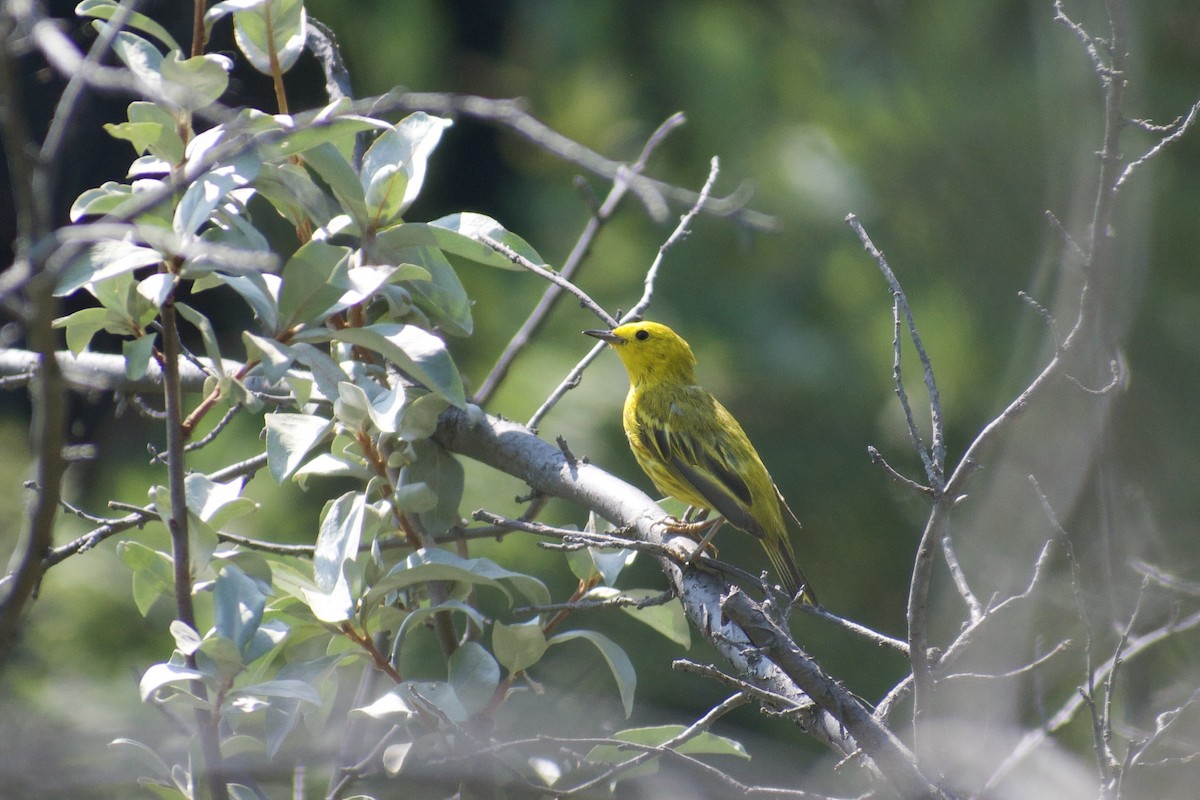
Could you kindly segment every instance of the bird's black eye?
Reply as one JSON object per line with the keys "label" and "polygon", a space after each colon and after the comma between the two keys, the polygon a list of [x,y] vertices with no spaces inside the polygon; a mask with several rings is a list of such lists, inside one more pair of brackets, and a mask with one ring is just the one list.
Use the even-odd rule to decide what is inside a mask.
{"label": "bird's black eye", "polygon": [[649,338],[649,332],[643,329],[644,330],[638,330],[635,334],[635,338],[641,341],[643,341]]}

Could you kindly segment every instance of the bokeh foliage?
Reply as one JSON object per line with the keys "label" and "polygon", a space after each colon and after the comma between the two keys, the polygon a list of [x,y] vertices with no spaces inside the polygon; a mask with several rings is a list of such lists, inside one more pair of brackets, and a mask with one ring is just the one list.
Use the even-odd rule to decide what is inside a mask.
{"label": "bokeh foliage", "polygon": [[[699,186],[711,155],[721,155],[723,190],[745,181],[755,189],[749,205],[778,219],[779,231],[764,232],[708,217],[669,255],[650,314],[683,332],[699,355],[701,380],[738,415],[806,528],[797,547],[825,602],[841,613],[902,637],[909,565],[926,508],[869,463],[865,447],[874,443],[899,467],[916,468],[890,386],[891,320],[886,288],[841,220],[851,210],[861,216],[903,280],[936,367],[948,416],[951,452],[958,451],[1030,376],[1045,354],[1044,322],[1016,295],[1021,289],[1055,309],[1062,246],[1047,209],[1080,236],[1090,215],[1101,109],[1096,79],[1078,41],[1053,19],[1049,2],[619,3],[495,2],[314,2],[309,11],[336,31],[360,96],[394,87],[524,97],[535,115],[611,158],[632,158],[658,121],[681,109],[690,120],[653,159],[651,173],[674,184]],[[1129,381],[1107,412],[1103,478],[1085,471],[1058,511],[1085,550],[1102,550],[1098,507],[1118,497],[1122,534],[1116,554],[1176,565],[1195,580],[1199,424],[1193,410],[1200,372],[1196,325],[1200,150],[1192,134],[1143,169],[1119,209],[1124,283],[1113,310]],[[110,544],[52,571],[30,616],[21,661],[13,666],[16,704],[45,713],[48,748],[102,773],[94,747],[146,719],[128,672],[160,658],[168,616],[152,613],[139,631],[127,578]],[[460,209],[485,213],[526,237],[551,264],[561,262],[588,216],[586,198],[570,183],[574,171],[506,133],[462,122],[446,132],[411,218],[431,220]],[[1162,123],[1185,111],[1200,90],[1200,8],[1182,1],[1131,5],[1130,109]],[[103,403],[80,414],[80,438],[97,443],[99,459],[71,468],[72,500],[94,507],[111,497],[139,503],[156,474],[139,449],[146,427],[128,412],[113,422]],[[647,488],[622,441],[616,419],[625,381],[611,358],[598,364],[541,427],[545,437],[564,432],[576,451]],[[530,275],[467,267],[459,272],[473,304],[474,336],[450,344],[468,386],[478,382],[544,286]],[[637,667],[640,722],[676,721],[721,699],[717,688],[669,672],[663,646],[618,615],[593,614],[586,622],[624,645]],[[611,309],[635,300],[643,272],[668,230],[628,203],[603,233],[578,282]],[[596,323],[565,301],[488,410],[525,420],[586,346],[577,331]],[[872,700],[893,684],[903,664],[807,620],[795,625],[803,640],[855,691]],[[259,477],[250,492],[263,503],[254,525],[276,527],[305,542],[323,503],[340,491],[278,489]],[[600,706],[620,717],[620,703],[604,665],[582,647],[550,662],[556,681],[577,687],[580,715]],[[574,579],[552,558],[516,536],[477,552],[545,578],[556,596],[569,591]],[[810,747],[788,724],[743,711],[733,717],[767,754]],[[507,513],[520,486],[468,466],[466,509],[479,505]],[[237,433],[196,459],[196,468],[236,460],[236,438],[258,436],[254,421],[238,421]],[[1005,553],[1005,541],[975,544],[980,570],[1027,563]],[[761,560],[753,544],[726,532],[721,556],[753,567]],[[96,708],[94,736],[69,734],[81,703]],[[583,523],[579,510],[554,504],[548,520]],[[8,452],[24,450],[20,424],[5,428]],[[1099,20],[1096,4],[1080,1],[1074,11],[1085,24]],[[1138,153],[1154,139],[1133,132],[1127,146]],[[1184,643],[1169,660],[1183,662],[1196,645]],[[653,582],[653,569],[638,565],[637,584]]]}

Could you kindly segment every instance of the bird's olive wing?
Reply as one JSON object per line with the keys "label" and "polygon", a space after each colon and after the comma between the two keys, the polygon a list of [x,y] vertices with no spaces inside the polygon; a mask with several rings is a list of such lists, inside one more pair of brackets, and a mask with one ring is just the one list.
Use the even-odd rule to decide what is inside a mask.
{"label": "bird's olive wing", "polygon": [[733,526],[759,538],[766,534],[751,512],[753,497],[749,487],[739,474],[736,460],[727,448],[721,447],[719,431],[704,431],[701,437],[682,427],[673,427],[646,419],[642,428],[651,432],[649,445],[656,451],[661,461],[672,469],[678,477],[687,483]]}

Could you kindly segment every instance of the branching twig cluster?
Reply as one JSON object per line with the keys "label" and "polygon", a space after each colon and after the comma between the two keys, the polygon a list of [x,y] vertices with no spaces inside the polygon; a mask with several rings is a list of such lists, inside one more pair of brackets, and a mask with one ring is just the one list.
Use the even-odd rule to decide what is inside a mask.
{"label": "branching twig cluster", "polygon": [[[675,665],[728,686],[734,693],[661,745],[638,745],[611,739],[548,739],[535,742],[577,751],[600,744],[627,748],[630,757],[553,791],[559,796],[581,796],[652,759],[672,760],[730,793],[778,797],[817,797],[799,790],[747,785],[679,750],[734,709],[752,701],[797,724],[842,757],[860,759],[881,794],[948,799],[957,796],[922,750],[939,688],[948,681],[1016,679],[1032,675],[1075,652],[1076,640],[1064,638],[1014,667],[987,672],[961,665],[986,634],[1035,603],[1052,579],[1058,554],[1074,559],[1068,535],[1035,479],[1031,479],[1053,533],[1041,548],[1023,590],[1002,598],[976,594],[970,570],[958,559],[949,519],[981,465],[1013,425],[1062,378],[1083,384],[1067,372],[1095,327],[1104,325],[1094,286],[1110,266],[1118,190],[1142,167],[1195,126],[1200,104],[1166,127],[1124,117],[1123,104],[1127,79],[1120,7],[1110,9],[1110,36],[1098,39],[1068,17],[1058,0],[1054,16],[1082,42],[1103,90],[1106,110],[1093,221],[1081,245],[1066,237],[1083,265],[1084,278],[1069,327],[1061,337],[1050,311],[1029,299],[1055,340],[1049,361],[948,467],[945,421],[934,365],[901,282],[856,215],[846,220],[884,277],[893,304],[892,377],[909,438],[925,473],[919,480],[901,473],[873,446],[869,454],[888,476],[931,502],[910,576],[905,642],[819,607],[801,606],[801,612],[909,659],[910,668],[874,708],[849,691],[794,640],[773,597],[759,604],[722,580],[726,576],[757,589],[762,582],[729,565],[691,554],[696,544],[663,528],[663,511],[640,492],[533,432],[604,348],[597,343],[521,427],[479,411],[451,408],[441,416],[434,439],[447,450],[521,478],[534,489],[534,500],[518,520],[479,511],[473,517],[487,526],[455,529],[443,538],[462,547],[466,539],[518,532],[556,539],[555,549],[624,548],[645,552],[660,565],[671,586],[655,599],[588,599],[589,578],[567,602],[521,606],[520,613],[554,614],[542,627],[547,635],[570,613],[679,600],[690,622],[729,664],[728,672],[688,662]],[[16,191],[21,245],[13,265],[0,280],[0,302],[19,315],[31,350],[0,352],[1,387],[27,382],[34,399],[35,498],[11,573],[0,582],[0,669],[15,640],[23,609],[45,571],[115,535],[162,518],[172,535],[176,616],[194,630],[184,453],[219,438],[237,406],[206,437],[190,445],[185,441],[202,411],[185,412],[182,391],[219,375],[235,375],[259,392],[254,363],[215,364],[182,351],[171,301],[163,306],[161,359],[140,379],[127,378],[121,357],[59,354],[51,325],[56,312],[52,292],[57,274],[80,247],[130,232],[130,220],[189,184],[212,166],[284,137],[233,132],[221,145],[186,163],[118,217],[55,230],[47,205],[71,122],[85,89],[120,87],[153,100],[161,99],[122,70],[100,66],[124,18],[118,15],[85,57],[33,10],[8,3],[0,14],[0,92],[7,99],[3,130]],[[638,317],[649,308],[667,252],[686,236],[699,213],[738,217],[749,225],[770,229],[774,221],[745,207],[744,193],[713,198],[720,163],[714,157],[704,186],[693,192],[645,177],[649,159],[684,119],[673,115],[648,139],[633,165],[609,160],[540,123],[515,101],[400,91],[350,104],[354,111],[371,114],[421,110],[501,125],[545,151],[613,183],[559,270],[534,263],[499,240],[483,236],[481,242],[548,282],[539,303],[517,329],[473,398],[485,405],[535,337],[558,299],[566,292],[610,327]],[[130,394],[162,392],[168,447],[154,458],[167,466],[171,510],[128,506],[119,518],[96,516],[61,500],[66,392],[99,388]],[[1183,713],[1196,705],[1200,690],[1157,717],[1153,730],[1120,743],[1114,700],[1120,668],[1162,641],[1200,627],[1200,610],[1142,630],[1141,598],[1155,587],[1194,598],[1200,589],[1152,565],[1143,565],[1144,589],[1105,660],[1092,664],[1099,643],[1085,630],[1086,673],[1079,690],[1021,740],[978,790],[986,794],[1086,707],[1091,716],[1098,767],[1106,797],[1120,798],[1131,770],[1166,762],[1161,750]],[[626,313],[609,314],[575,281],[596,239],[627,194],[635,195],[653,219],[666,221],[671,203],[688,207],[645,272],[642,294]],[[71,79],[40,147],[21,123],[11,42],[26,36],[50,64]],[[935,646],[930,622],[934,572],[939,552],[966,612],[956,636]],[[440,764],[485,754],[504,770],[503,752],[531,742],[479,740],[413,689],[419,713],[473,746],[472,754],[446,756]],[[567,498],[618,526],[609,535],[550,526],[536,519],[549,496]],[[365,757],[340,759],[329,790],[333,798],[373,770],[395,738],[393,727],[377,738]],[[215,713],[196,712],[215,797],[225,796]],[[928,442],[908,391],[902,357],[908,340],[916,354],[929,407]],[[221,533],[222,539],[243,548],[313,558],[314,548]],[[91,532],[52,548],[55,515],[60,508],[95,525]],[[352,641],[396,684],[401,677],[368,632],[350,627]],[[1117,139],[1130,125],[1159,138],[1135,160],[1122,159]],[[213,482],[251,475],[266,465],[265,454],[210,474]],[[913,742],[889,727],[890,716],[911,696]],[[378,547],[441,543],[400,515],[400,529],[413,534]],[[300,127],[328,124],[319,112],[294,115]],[[235,111],[216,104],[205,112],[214,120],[231,120]],[[520,670],[502,681],[493,703],[504,700]],[[392,479],[386,453],[378,453],[380,479]],[[1111,381],[1097,392],[1112,392],[1120,383],[1114,354]],[[165,241],[176,251],[217,245]],[[206,689],[198,682],[191,690],[203,706]],[[531,791],[547,789],[518,776]],[[435,606],[450,599],[430,591]],[[37,149],[37,159],[12,158]],[[316,391],[313,403],[333,402]],[[246,270],[273,265],[255,260]],[[1083,593],[1077,569],[1073,587]]]}

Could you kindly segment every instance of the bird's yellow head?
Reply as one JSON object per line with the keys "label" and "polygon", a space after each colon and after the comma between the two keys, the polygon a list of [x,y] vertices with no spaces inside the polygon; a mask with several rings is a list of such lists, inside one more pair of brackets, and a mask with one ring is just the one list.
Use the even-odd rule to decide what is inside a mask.
{"label": "bird's yellow head", "polygon": [[655,322],[641,321],[621,325],[611,330],[588,330],[583,333],[606,342],[617,352],[629,375],[631,383],[636,386],[645,382],[670,381],[675,382],[694,383],[694,369],[696,360],[687,342],[667,326]]}

